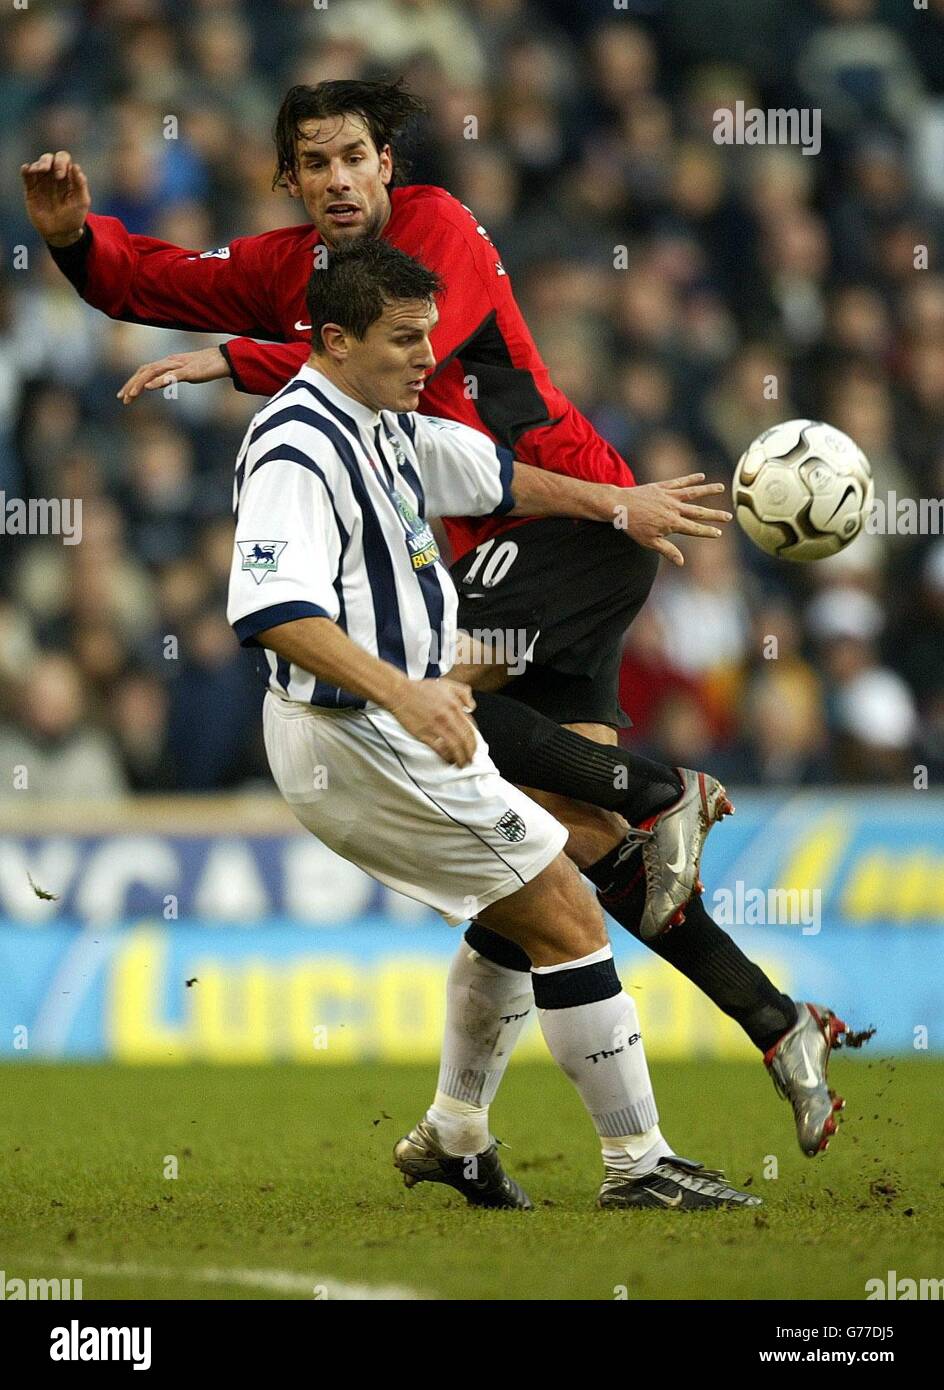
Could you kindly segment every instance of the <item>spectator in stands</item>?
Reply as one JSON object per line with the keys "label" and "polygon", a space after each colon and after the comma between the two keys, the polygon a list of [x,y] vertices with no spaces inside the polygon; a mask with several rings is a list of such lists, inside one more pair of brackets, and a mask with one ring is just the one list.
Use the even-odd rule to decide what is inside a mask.
{"label": "spectator in stands", "polygon": [[65,655],[50,652],[41,654],[10,685],[12,700],[8,702],[8,719],[0,727],[0,765],[5,773],[0,779],[0,798],[9,802],[19,797],[24,804],[37,798],[66,802],[75,800],[115,798],[126,790],[126,783],[113,746],[100,729],[88,723],[87,692],[77,665]]}
{"label": "spectator in stands", "polygon": [[[334,0],[322,11],[286,0],[231,0],[186,14],[168,0],[63,3],[49,13],[29,7],[2,20],[0,148],[10,169],[37,149],[72,148],[92,176],[98,211],[119,213],[136,230],[204,251],[302,217],[299,205],[272,190],[271,118],[291,83],[402,71],[432,107],[409,149],[418,181],[442,182],[472,207],[494,238],[552,372],[646,480],[700,468],[726,480],[749,440],[773,423],[800,416],[831,419],[871,456],[878,496],[944,496],[944,184],[934,162],[944,94],[944,0],[921,11],[857,0],[674,0],[615,11],[610,0]],[[0,190],[0,491],[83,498],[85,540],[71,551],[52,537],[0,538],[0,703],[4,757],[23,746],[72,777],[97,761],[112,770],[98,784],[152,790],[239,785],[260,769],[249,664],[221,623],[234,455],[257,401],[222,383],[155,395],[126,412],[114,394],[137,363],[215,340],[109,321],[84,307],[37,241],[11,179]],[[627,638],[622,697],[637,727],[627,735],[659,755],[760,782],[906,776],[912,756],[944,769],[944,608],[940,538],[873,535],[822,566],[782,566],[737,536],[691,553],[685,570],[667,575]],[[815,160],[790,147],[715,143],[716,112],[737,102],[759,107],[823,104],[824,146]],[[26,726],[39,689],[58,733]],[[780,661],[764,660],[758,644],[773,631],[785,636]]]}

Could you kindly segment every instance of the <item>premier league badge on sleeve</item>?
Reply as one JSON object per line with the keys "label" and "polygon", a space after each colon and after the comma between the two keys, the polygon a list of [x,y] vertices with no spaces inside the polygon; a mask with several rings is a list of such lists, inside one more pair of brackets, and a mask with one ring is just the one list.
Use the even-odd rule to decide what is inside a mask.
{"label": "premier league badge on sleeve", "polygon": [[242,557],[242,571],[249,571],[257,584],[261,583],[267,575],[277,571],[280,557],[288,542],[266,540],[236,542]]}

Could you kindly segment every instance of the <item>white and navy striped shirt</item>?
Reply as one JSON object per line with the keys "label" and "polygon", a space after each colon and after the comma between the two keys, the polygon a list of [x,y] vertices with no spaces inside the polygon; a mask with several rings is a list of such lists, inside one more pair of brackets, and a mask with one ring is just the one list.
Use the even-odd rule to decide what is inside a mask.
{"label": "white and navy striped shirt", "polygon": [[[255,646],[258,632],[307,616],[327,617],[338,624],[356,644],[415,678],[440,676],[452,665],[457,595],[427,522],[428,517],[502,514],[514,505],[511,489],[513,456],[483,434],[459,423],[422,415],[375,412],[345,394],[318,371],[307,365],[253,417],[237,459],[234,495],[236,531],[227,616],[243,646]],[[290,699],[333,708],[363,708],[368,702],[327,683],[265,649],[269,688]]]}

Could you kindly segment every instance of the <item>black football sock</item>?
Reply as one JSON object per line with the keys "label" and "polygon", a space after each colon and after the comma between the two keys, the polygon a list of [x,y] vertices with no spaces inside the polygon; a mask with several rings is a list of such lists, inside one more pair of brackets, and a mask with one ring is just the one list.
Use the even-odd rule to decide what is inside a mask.
{"label": "black football sock", "polygon": [[621,814],[634,825],[676,801],[683,790],[676,771],[615,746],[601,745],[559,725],[519,701],[494,693],[476,691],[475,719],[502,776],[515,784],[570,797]]}
{"label": "black football sock", "polygon": [[797,1020],[797,1010],[793,999],[778,990],[761,969],[744,954],[729,935],[717,925],[705,908],[701,897],[696,894],[687,903],[685,921],[647,944],[663,959],[684,974],[724,1012],[737,1022],[760,1051],[766,1053]]}
{"label": "black football sock", "polygon": [[685,921],[649,943],[656,954],[684,974],[724,1012],[737,1022],[760,1051],[766,1053],[797,1020],[797,1010],[793,999],[778,990],[761,969],[744,954],[729,935],[717,925],[705,908],[700,895],[694,895],[687,905]]}
{"label": "black football sock", "polygon": [[[489,692],[476,692],[476,720],[502,776],[518,784],[573,797],[620,813],[633,825],[676,801],[682,790],[678,775],[670,768],[631,754],[618,747],[600,745],[560,726],[518,701]],[[646,945],[698,986],[720,1009],[738,1022],[758,1048],[766,1052],[797,1019],[793,1000],[779,992],[708,914],[697,894],[686,907],[686,921]],[[597,887],[608,890],[602,902],[608,913],[638,939],[645,892],[637,853],[628,854],[622,843],[584,872]],[[477,922],[465,934],[470,945],[494,963],[525,970],[525,953]],[[509,946],[516,956],[509,960]]]}
{"label": "black football sock", "polygon": [[[699,895],[693,895],[686,907],[686,920],[644,945],[686,976],[724,1012],[736,1020],[760,1051],[767,1052],[796,1021],[795,1001],[781,993],[708,914]],[[625,864],[623,892],[615,888],[603,903],[610,915],[639,940],[638,926],[645,899],[644,877],[636,855]],[[478,922],[473,922],[464,935],[469,946],[495,964],[524,972],[530,968],[530,959],[522,949]],[[591,881],[605,860],[588,871]],[[608,880],[613,883],[613,867],[606,870]]]}
{"label": "black football sock", "polygon": [[[760,968],[746,957],[730,936],[715,923],[697,893],[685,905],[686,920],[643,944],[693,982],[720,1009],[736,1021],[761,1051],[766,1053],[795,1022],[797,1016],[795,1002],[777,989]],[[640,941],[638,929],[645,901],[644,873],[637,854],[616,865],[617,849],[586,871],[588,878],[608,890],[597,895],[608,913]]]}

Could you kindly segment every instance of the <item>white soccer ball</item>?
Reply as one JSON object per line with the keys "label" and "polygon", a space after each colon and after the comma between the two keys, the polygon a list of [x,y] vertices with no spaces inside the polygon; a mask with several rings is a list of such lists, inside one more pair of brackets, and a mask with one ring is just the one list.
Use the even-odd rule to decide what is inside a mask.
{"label": "white soccer ball", "polygon": [[872,508],[874,489],[869,460],[848,435],[823,422],[800,419],[782,423],[763,432],[745,451],[735,469],[732,494],[738,522],[751,540],[769,555],[795,562],[818,560],[837,553],[851,543],[860,532]]}

